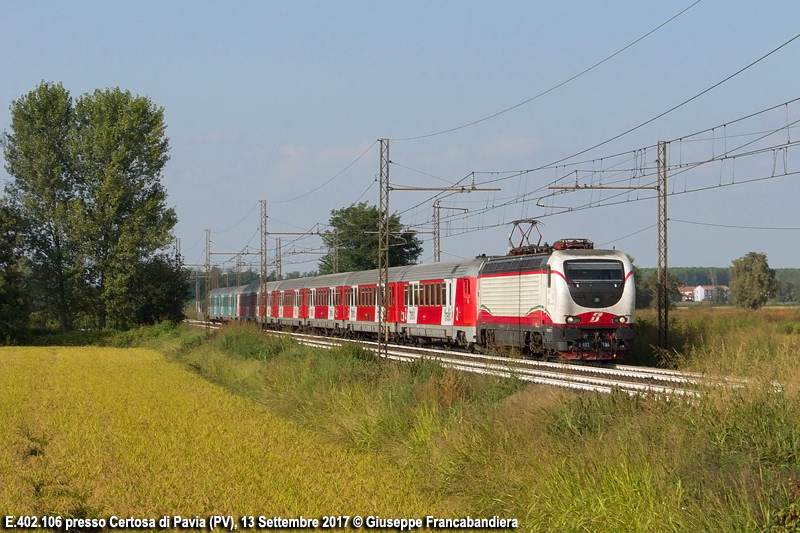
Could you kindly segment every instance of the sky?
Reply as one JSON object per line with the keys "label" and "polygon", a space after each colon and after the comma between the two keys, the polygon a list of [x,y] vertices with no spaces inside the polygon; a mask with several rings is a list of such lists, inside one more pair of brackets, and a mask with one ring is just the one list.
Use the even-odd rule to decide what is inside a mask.
{"label": "sky", "polygon": [[[657,265],[656,144],[667,140],[668,262],[670,266],[726,266],[751,251],[765,253],[772,268],[799,267],[800,133],[800,52],[800,2],[792,1],[666,0],[661,2],[527,1],[392,2],[358,1],[190,1],[72,2],[6,0],[0,3],[0,131],[10,130],[9,105],[44,81],[62,83],[73,97],[114,86],[147,97],[164,109],[171,154],[161,179],[180,220],[175,229],[186,265],[205,263],[205,231],[210,229],[213,262],[229,269],[236,258],[223,254],[259,250],[260,200],[267,200],[270,261],[280,237],[282,272],[315,270],[324,247],[318,236],[279,235],[325,229],[333,211],[360,202],[379,202],[380,139],[389,139],[390,208],[425,241],[420,263],[433,261],[433,204],[439,194],[442,260],[506,254],[513,220],[537,219],[545,242],[576,236],[628,252],[642,268]],[[477,190],[468,193],[400,190],[404,187],[457,187],[474,183]],[[581,190],[549,189],[550,185],[575,185]],[[244,256],[258,271],[258,256]],[[596,189],[587,185],[638,189]]]}

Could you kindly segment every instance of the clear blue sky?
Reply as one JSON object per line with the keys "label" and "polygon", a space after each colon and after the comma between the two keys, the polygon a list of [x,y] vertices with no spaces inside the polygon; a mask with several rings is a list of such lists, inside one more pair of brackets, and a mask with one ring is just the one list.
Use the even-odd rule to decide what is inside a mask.
{"label": "clear blue sky", "polygon": [[[379,138],[390,138],[392,184],[446,187],[475,172],[479,185],[502,187],[502,191],[452,195],[441,204],[471,210],[443,212],[443,259],[505,253],[510,220],[539,217],[547,242],[563,237],[582,237],[629,252],[640,266],[656,266],[656,202],[648,191],[626,194],[623,202],[609,203],[611,192],[583,191],[538,201],[551,181],[579,170],[580,183],[612,183],[612,169],[635,175],[631,161],[654,166],[656,141],[678,139],[800,97],[800,38],[718,87],[657,120],[572,160],[586,163],[516,175],[501,172],[543,167],[621,134],[708,89],[799,34],[800,4],[796,1],[757,2],[704,0],[639,42],[571,82],[499,116],[445,134],[402,141],[474,122],[526,101],[607,58],[691,5],[693,0],[666,1],[334,2],[38,2],[9,0],[0,3],[0,130],[9,130],[9,104],[43,81],[61,82],[75,96],[100,88],[117,87],[148,97],[165,109],[172,154],[162,179],[180,219],[176,231],[187,264],[204,262],[205,228],[212,229],[212,251],[259,250],[259,199],[269,201],[269,231],[300,231],[327,224],[331,211],[361,201],[378,202]],[[670,186],[676,194],[669,198],[669,265],[674,266],[725,266],[750,251],[765,252],[772,267],[800,267],[799,230],[733,228],[798,228],[800,149],[746,156],[681,172],[677,167],[714,157],[762,131],[784,127],[784,133],[752,144],[764,148],[800,138],[800,130],[786,126],[800,117],[800,102],[669,146]],[[390,210],[400,212],[405,223],[430,232],[432,192],[392,192]],[[297,253],[283,257],[283,272],[315,270],[318,255]],[[282,237],[283,251],[319,250],[320,239]],[[774,166],[790,175],[733,186],[717,186],[771,176]],[[432,236],[424,232],[424,263],[433,260]],[[551,207],[579,206],[600,199],[600,207],[568,211]],[[645,185],[652,173],[623,182]]]}

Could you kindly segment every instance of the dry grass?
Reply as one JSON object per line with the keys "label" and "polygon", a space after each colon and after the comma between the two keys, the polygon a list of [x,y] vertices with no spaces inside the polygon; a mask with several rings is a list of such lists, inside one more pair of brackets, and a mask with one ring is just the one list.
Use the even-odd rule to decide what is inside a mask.
{"label": "dry grass", "polygon": [[415,492],[408,473],[373,454],[349,452],[320,437],[270,413],[254,403],[220,389],[152,351],[136,349],[84,348],[5,348],[0,350],[0,472],[7,473],[0,485],[0,509],[11,514],[49,513],[64,516],[139,516],[231,514],[283,514],[287,516],[361,512],[389,516],[421,516],[441,508],[440,504]]}

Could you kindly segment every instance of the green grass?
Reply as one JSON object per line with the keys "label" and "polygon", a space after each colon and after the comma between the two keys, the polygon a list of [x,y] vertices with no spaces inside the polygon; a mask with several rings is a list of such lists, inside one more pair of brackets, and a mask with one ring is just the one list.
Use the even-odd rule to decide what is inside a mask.
{"label": "green grass", "polygon": [[[745,387],[733,388],[707,386],[696,400],[579,393],[526,384],[520,381],[457,373],[428,360],[404,365],[379,361],[353,344],[330,350],[311,349],[248,327],[230,327],[214,333],[183,328],[111,336],[102,342],[114,345],[144,344],[159,349],[199,375],[312,434],[327,446],[361,457],[376,457],[406,474],[407,489],[474,517],[498,516],[519,519],[522,531],[629,531],[634,532],[735,531],[798,531],[797,513],[800,508],[800,333],[796,308],[755,313],[731,310],[695,309],[670,313],[672,348],[665,354],[645,350],[655,319],[645,312],[636,317],[640,355],[663,364],[715,376],[732,375],[749,379]],[[29,451],[42,446],[33,431]]]}

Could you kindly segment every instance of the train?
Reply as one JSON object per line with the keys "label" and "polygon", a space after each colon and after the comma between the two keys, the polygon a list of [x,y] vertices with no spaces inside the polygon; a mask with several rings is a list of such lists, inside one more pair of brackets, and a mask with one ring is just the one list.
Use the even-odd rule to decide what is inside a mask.
{"label": "train", "polygon": [[[588,361],[612,361],[624,358],[633,346],[635,291],[632,263],[622,251],[596,249],[589,239],[563,239],[553,243],[517,249],[505,256],[478,256],[474,258],[389,268],[385,326],[391,343],[451,346],[479,352],[514,349],[527,356],[545,359]],[[382,302],[379,296],[379,271],[369,270],[267,282],[264,291],[259,284],[212,289],[210,293],[206,319],[216,322],[242,321],[260,323],[264,328],[314,332],[318,334],[351,338],[377,338],[381,325]]]}

